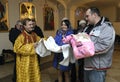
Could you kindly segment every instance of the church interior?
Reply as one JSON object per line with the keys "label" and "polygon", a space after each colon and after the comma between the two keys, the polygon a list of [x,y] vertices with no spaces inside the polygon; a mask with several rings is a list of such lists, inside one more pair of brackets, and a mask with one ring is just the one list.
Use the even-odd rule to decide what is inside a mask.
{"label": "church interior", "polygon": [[[107,17],[112,23],[115,30],[116,36],[114,45],[115,45],[113,56],[113,61],[111,69],[108,70],[106,78],[106,82],[120,82],[120,60],[119,62],[120,54],[120,0],[0,0],[0,45],[0,82],[12,82],[12,78],[14,66],[14,58],[12,54],[13,46],[11,42],[9,40],[9,30],[14,27],[17,20],[27,18],[35,18],[36,20],[37,25],[40,26],[41,29],[45,37],[53,36],[54,37],[57,30],[58,29],[60,28],[61,20],[65,17],[66,17],[70,20],[71,24],[74,29],[77,28],[78,22],[80,20],[84,19],[85,10],[89,7],[94,6],[92,7],[96,7],[100,9],[101,15]],[[41,57],[40,62],[41,72],[42,82],[54,82],[57,78],[57,72],[55,68],[54,69],[52,65],[53,57],[53,53],[49,56],[45,57]],[[2,57],[3,53],[5,55],[4,57],[4,61],[2,61]],[[76,62],[76,66],[77,68],[77,64]]]}

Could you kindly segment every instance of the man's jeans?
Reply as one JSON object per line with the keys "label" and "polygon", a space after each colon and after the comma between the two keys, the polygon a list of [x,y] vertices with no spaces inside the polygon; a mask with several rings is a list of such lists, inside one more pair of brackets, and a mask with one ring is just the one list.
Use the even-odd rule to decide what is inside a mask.
{"label": "man's jeans", "polygon": [[85,70],[84,73],[84,82],[105,82],[106,74],[106,70]]}

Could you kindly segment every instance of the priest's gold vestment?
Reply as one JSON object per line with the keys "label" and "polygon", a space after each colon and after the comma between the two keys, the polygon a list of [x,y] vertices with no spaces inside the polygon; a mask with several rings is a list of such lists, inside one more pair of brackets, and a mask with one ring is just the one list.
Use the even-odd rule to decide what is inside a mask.
{"label": "priest's gold vestment", "polygon": [[16,65],[17,81],[15,82],[41,82],[40,69],[36,52],[35,53],[34,43],[40,40],[40,38],[34,33],[28,33],[25,31],[23,31],[22,34],[19,35],[15,42],[14,47],[14,51],[16,54]]}

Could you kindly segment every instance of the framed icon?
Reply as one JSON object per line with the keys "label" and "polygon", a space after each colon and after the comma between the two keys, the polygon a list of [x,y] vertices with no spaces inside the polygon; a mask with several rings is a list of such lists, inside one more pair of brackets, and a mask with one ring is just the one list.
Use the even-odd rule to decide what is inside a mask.
{"label": "framed icon", "polygon": [[50,7],[44,7],[44,29],[45,31],[54,30],[54,10]]}
{"label": "framed icon", "polygon": [[9,27],[8,29],[9,26],[8,17],[8,1],[6,0],[1,0],[0,3],[0,32],[4,32],[8,31]]}
{"label": "framed icon", "polygon": [[29,18],[31,19],[36,18],[36,12],[34,4],[30,2],[23,2],[21,3],[20,4],[20,19]]}

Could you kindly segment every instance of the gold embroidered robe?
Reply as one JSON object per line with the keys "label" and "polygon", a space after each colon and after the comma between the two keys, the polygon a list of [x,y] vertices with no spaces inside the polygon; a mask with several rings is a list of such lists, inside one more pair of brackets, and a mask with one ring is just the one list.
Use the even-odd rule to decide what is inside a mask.
{"label": "gold embroidered robe", "polygon": [[39,65],[37,55],[35,51],[34,44],[35,40],[34,40],[35,38],[37,42],[38,41],[41,39],[34,33],[28,34],[25,30],[23,33],[19,35],[15,42],[14,47],[14,51],[16,54],[16,68],[17,78],[17,82],[41,82],[40,70],[39,67],[40,69]]}

